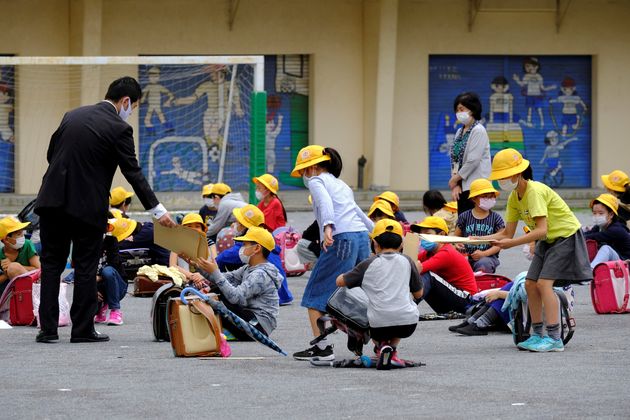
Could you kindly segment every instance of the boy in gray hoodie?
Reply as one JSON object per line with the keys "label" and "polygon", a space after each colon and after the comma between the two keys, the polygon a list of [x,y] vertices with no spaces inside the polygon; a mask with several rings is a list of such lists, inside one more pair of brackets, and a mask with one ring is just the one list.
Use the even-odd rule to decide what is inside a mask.
{"label": "boy in gray hoodie", "polygon": [[[268,336],[276,327],[276,321],[279,309],[278,289],[283,281],[283,277],[275,266],[268,262],[267,258],[276,245],[273,237],[265,228],[253,227],[248,229],[245,236],[237,237],[234,241],[240,241],[244,243],[239,252],[239,257],[245,265],[234,272],[221,273],[215,263],[204,259],[196,258],[193,262],[200,270],[201,274],[219,288],[221,293],[220,298],[228,308],[262,332]],[[229,320],[223,319],[224,325],[235,337],[243,339],[247,336],[237,328],[230,324]]]}

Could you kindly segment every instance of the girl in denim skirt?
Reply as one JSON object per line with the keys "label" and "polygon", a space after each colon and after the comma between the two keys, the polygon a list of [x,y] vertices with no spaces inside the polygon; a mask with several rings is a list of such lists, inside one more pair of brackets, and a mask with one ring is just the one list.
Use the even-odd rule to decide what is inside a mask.
{"label": "girl in denim skirt", "polygon": [[[310,145],[300,150],[296,160],[296,165],[291,174],[294,177],[302,177],[312,196],[314,214],[319,225],[322,251],[306,286],[301,304],[308,309],[309,319],[314,337],[319,335],[317,321],[326,311],[327,301],[336,288],[335,281],[338,276],[353,269],[357,264],[368,257],[370,252],[368,232],[373,229],[373,223],[355,203],[353,192],[347,184],[338,178],[342,169],[341,158],[336,150],[316,145]],[[314,346],[293,355],[296,360],[310,360],[314,357],[324,360],[334,360],[333,346],[324,339]]]}

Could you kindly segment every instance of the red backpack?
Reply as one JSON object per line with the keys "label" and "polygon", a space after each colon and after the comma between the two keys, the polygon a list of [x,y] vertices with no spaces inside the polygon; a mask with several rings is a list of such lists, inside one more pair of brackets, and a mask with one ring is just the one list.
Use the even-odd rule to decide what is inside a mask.
{"label": "red backpack", "polygon": [[17,277],[10,281],[5,290],[0,298],[0,319],[6,321],[12,326],[33,325],[35,321],[33,309],[32,293],[33,283],[39,280],[41,270],[35,270]]}

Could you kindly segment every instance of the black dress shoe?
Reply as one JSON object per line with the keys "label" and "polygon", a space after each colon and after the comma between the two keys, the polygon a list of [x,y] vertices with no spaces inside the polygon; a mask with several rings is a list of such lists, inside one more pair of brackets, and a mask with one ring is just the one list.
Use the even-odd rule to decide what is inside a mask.
{"label": "black dress shoe", "polygon": [[461,328],[460,328],[455,331],[456,332],[463,335],[472,336],[488,335],[487,329],[483,329],[478,327],[474,324],[470,324],[466,326]]}
{"label": "black dress shoe", "polygon": [[71,337],[70,343],[78,343],[99,342],[106,342],[110,340],[108,335],[97,333],[99,332],[95,332],[90,335],[82,337]]}
{"label": "black dress shoe", "polygon": [[36,337],[36,342],[45,343],[53,343],[58,341],[59,337],[57,333],[48,333],[40,330]]}
{"label": "black dress shoe", "polygon": [[457,332],[458,329],[465,327],[468,325],[469,325],[467,320],[465,320],[465,321],[459,324],[448,327],[448,330],[452,332]]}

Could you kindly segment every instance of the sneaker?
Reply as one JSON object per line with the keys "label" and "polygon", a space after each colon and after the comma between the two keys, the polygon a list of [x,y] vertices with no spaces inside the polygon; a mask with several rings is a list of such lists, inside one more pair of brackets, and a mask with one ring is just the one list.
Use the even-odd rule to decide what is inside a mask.
{"label": "sneaker", "polygon": [[316,344],[314,346],[303,351],[294,353],[293,355],[294,359],[298,360],[309,361],[315,358],[318,361],[333,361],[335,358],[333,350],[333,345],[329,345],[323,349],[320,349]]}
{"label": "sneaker", "polygon": [[384,345],[381,349],[376,368],[378,370],[390,370],[392,367],[392,358],[394,351],[392,347],[388,345]]}
{"label": "sneaker", "polygon": [[467,324],[467,325],[463,327],[456,330],[455,332],[456,332],[463,335],[472,336],[477,336],[486,335],[488,334],[487,329],[483,329],[478,327],[474,324]]}
{"label": "sneaker", "polygon": [[448,330],[452,332],[458,332],[455,330],[466,327],[469,324],[467,320],[459,324],[448,327]]}
{"label": "sneaker", "polygon": [[539,343],[543,338],[537,335],[532,335],[531,337],[526,340],[522,342],[517,344],[517,347],[522,350],[531,350],[531,348]]}
{"label": "sneaker", "polygon": [[112,310],[111,309],[109,318],[108,325],[123,325],[122,312],[119,310]]}
{"label": "sneaker", "polygon": [[550,337],[546,336],[535,345],[530,347],[529,350],[533,352],[560,352],[564,351],[564,347],[563,343],[561,339],[554,340]]}
{"label": "sneaker", "polygon": [[108,319],[107,317],[108,305],[104,304],[98,312],[94,319],[94,323],[106,323]]}
{"label": "sneaker", "polygon": [[392,368],[403,368],[407,367],[405,362],[404,360],[399,358],[397,350],[393,350],[392,354],[391,361]]}

